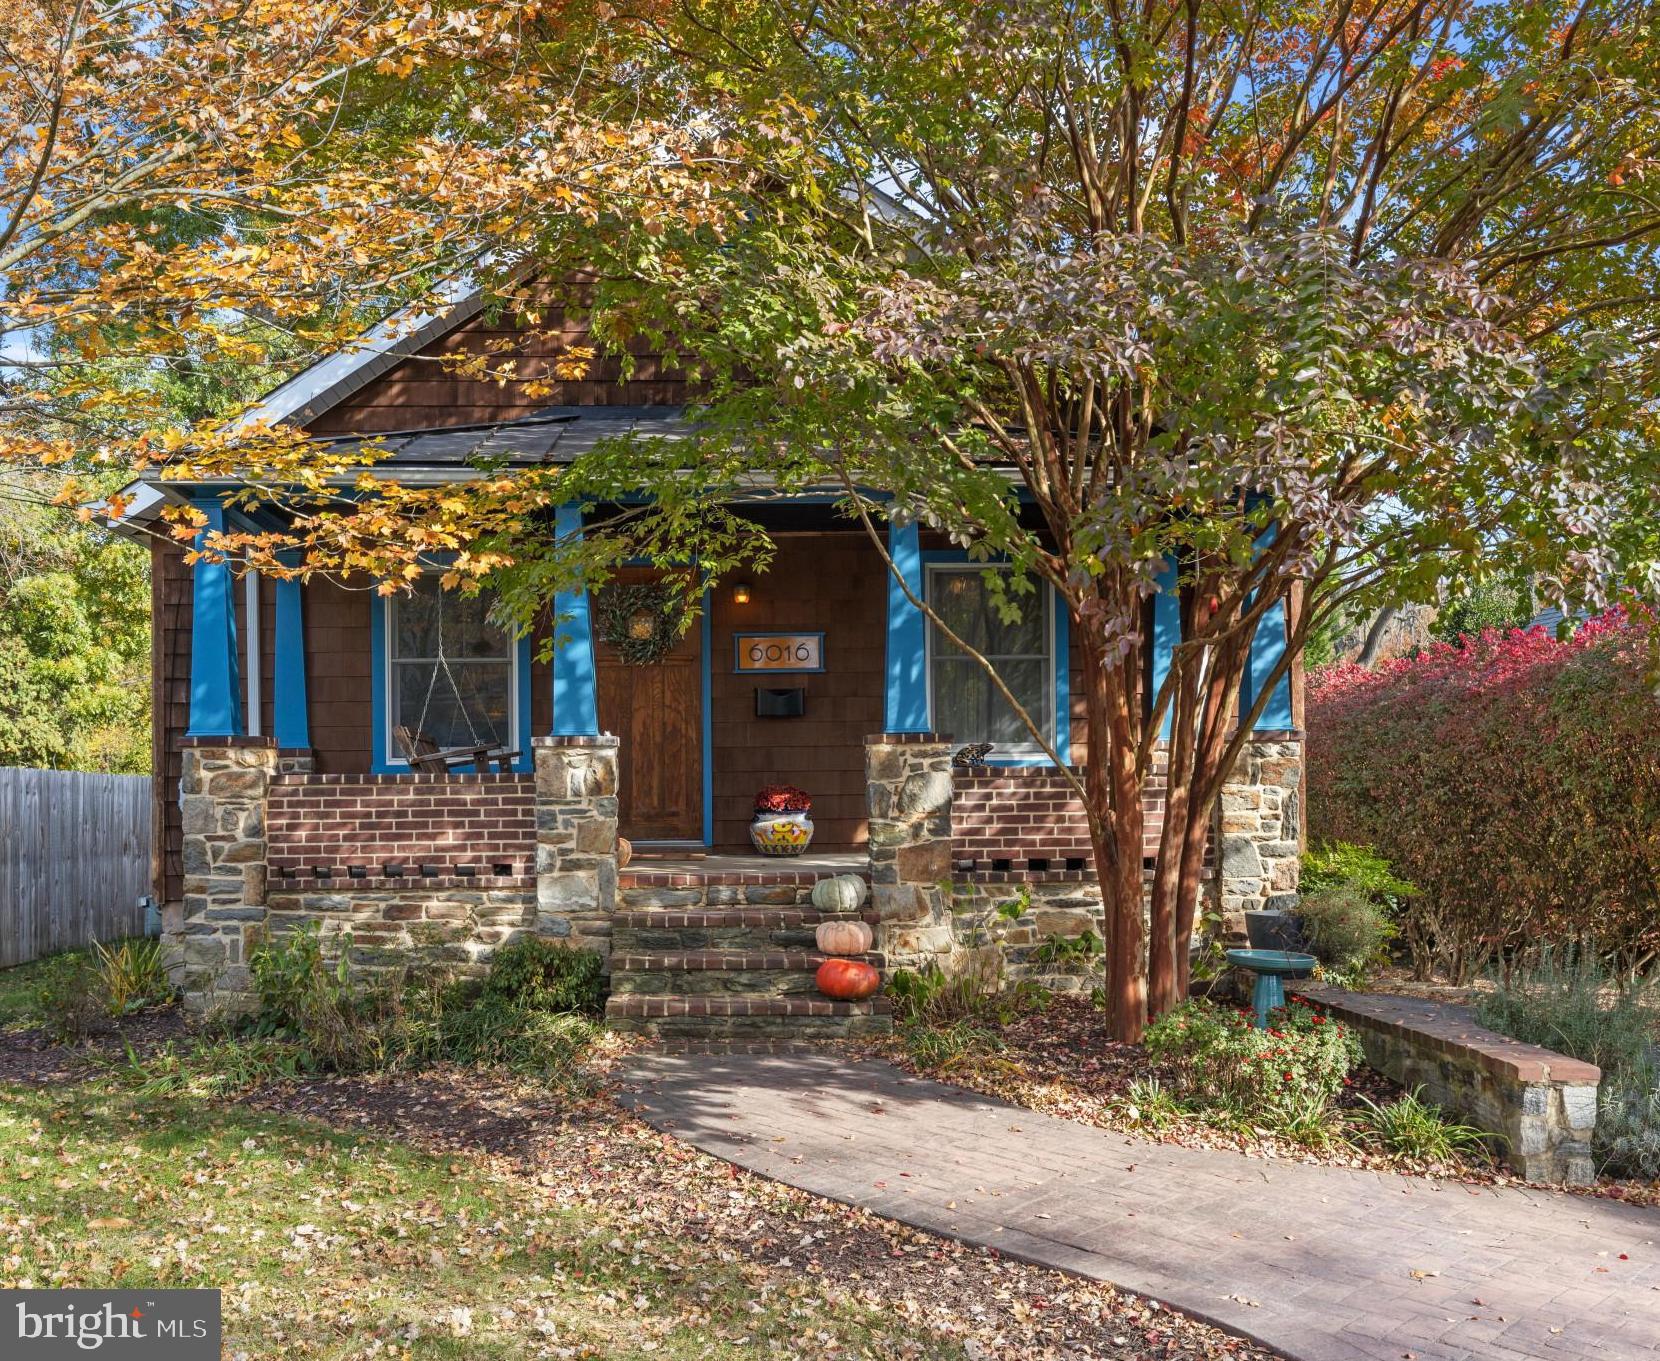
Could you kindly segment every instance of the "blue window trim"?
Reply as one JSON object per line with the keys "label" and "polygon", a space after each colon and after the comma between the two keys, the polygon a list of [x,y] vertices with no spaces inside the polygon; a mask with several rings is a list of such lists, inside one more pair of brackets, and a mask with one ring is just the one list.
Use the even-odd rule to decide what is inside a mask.
{"label": "blue window trim", "polygon": [[[389,680],[390,676],[387,598],[376,593],[370,596],[372,712],[371,769],[376,774],[408,774],[411,767],[401,758],[395,758],[391,750]],[[531,639],[526,635],[516,641],[512,658],[514,698],[513,746],[520,754],[513,764],[515,772],[530,773],[533,769],[531,742]]]}
{"label": "blue window trim", "polygon": [[[1071,663],[1070,618],[1064,602],[1048,583],[1039,581],[1039,587],[1048,612],[1053,712],[1052,746],[1064,765],[1071,765],[1070,667]],[[931,578],[929,568],[937,566],[969,566],[994,569],[1001,565],[998,559],[975,559],[963,550],[924,550],[920,555],[924,602],[928,601]],[[1053,765],[1048,756],[1038,753],[999,757],[994,748],[987,758],[987,766],[1010,767],[1045,767]],[[925,631],[925,692],[929,705],[929,719],[932,723],[932,631]]]}

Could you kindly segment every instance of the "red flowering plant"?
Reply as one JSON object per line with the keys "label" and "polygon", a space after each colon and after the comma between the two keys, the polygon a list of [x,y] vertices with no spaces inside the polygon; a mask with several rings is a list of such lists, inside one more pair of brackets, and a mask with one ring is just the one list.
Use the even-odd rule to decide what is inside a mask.
{"label": "red flowering plant", "polygon": [[1400,924],[1421,975],[1437,967],[1462,982],[1502,943],[1589,940],[1627,968],[1660,947],[1660,914],[1653,911],[1660,856],[1660,704],[1652,687],[1660,635],[1652,616],[1615,611],[1583,624],[1571,639],[1559,640],[1542,629],[1485,632],[1371,669],[1345,664],[1315,673],[1308,686],[1308,811],[1313,839],[1369,845],[1420,890],[1403,904]]}
{"label": "red flowering plant", "polygon": [[805,791],[792,785],[780,784],[764,786],[755,797],[754,808],[755,814],[776,814],[790,812],[810,812],[812,805],[811,796]]}
{"label": "red flowering plant", "polygon": [[1148,1029],[1144,1043],[1149,1056],[1165,1067],[1178,1094],[1197,1107],[1223,1111],[1272,1128],[1284,1118],[1305,1113],[1311,1101],[1327,1104],[1336,1098],[1361,1056],[1358,1042],[1348,1027],[1297,1001],[1271,1013],[1269,1029],[1256,1029],[1252,1013],[1190,1000],[1178,1006]]}

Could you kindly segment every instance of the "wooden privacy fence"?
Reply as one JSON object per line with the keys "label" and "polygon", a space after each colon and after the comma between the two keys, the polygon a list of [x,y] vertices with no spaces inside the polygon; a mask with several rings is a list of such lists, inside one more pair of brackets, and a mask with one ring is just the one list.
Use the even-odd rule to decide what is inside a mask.
{"label": "wooden privacy fence", "polygon": [[151,891],[151,777],[0,767],[0,967],[22,963],[70,947],[143,932],[142,898]]}

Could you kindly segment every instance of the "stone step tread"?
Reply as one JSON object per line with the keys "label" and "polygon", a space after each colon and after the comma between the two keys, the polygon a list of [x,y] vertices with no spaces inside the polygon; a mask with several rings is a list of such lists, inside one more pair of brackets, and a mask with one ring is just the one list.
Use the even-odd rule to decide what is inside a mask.
{"label": "stone step tread", "polygon": [[889,1015],[891,1008],[888,999],[880,996],[859,1002],[838,1001],[821,997],[784,997],[738,994],[688,995],[628,994],[611,996],[607,1001],[606,1014],[609,1018],[732,1017],[745,1016],[778,1018],[876,1016]]}
{"label": "stone step tread", "polygon": [[880,924],[881,918],[877,912],[841,913],[823,911],[816,909],[733,905],[698,909],[673,908],[631,909],[616,912],[613,916],[614,927],[650,929],[673,928],[814,926],[823,922],[838,920],[861,920],[873,926]]}
{"label": "stone step tread", "polygon": [[[611,965],[613,975],[666,972],[731,971],[748,971],[811,972],[831,957],[814,950],[772,950],[760,951],[699,949],[682,951],[656,951],[613,954]],[[848,957],[881,967],[882,957],[875,953]]]}

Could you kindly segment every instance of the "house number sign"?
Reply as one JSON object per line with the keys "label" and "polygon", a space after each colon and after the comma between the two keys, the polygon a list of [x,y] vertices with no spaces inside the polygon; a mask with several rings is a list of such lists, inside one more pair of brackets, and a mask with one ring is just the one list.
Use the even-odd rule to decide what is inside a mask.
{"label": "house number sign", "polygon": [[742,673],[819,672],[824,671],[822,633],[740,633],[735,635],[735,671]]}

